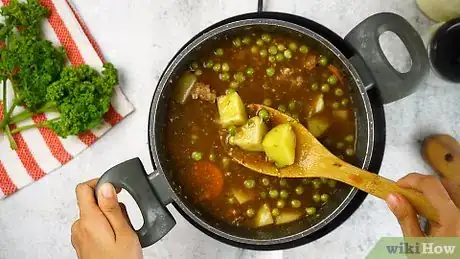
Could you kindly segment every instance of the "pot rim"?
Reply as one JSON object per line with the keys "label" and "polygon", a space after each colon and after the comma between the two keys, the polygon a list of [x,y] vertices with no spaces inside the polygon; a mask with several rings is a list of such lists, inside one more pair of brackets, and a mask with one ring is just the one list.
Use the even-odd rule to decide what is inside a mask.
{"label": "pot rim", "polygon": [[[266,26],[277,26],[303,34],[319,42],[338,58],[342,64],[344,68],[348,70],[359,93],[365,110],[367,126],[367,133],[366,154],[362,162],[362,168],[367,169],[372,159],[372,152],[374,148],[374,124],[371,105],[364,84],[355,68],[340,50],[328,40],[319,34],[309,29],[293,23],[283,20],[267,18],[250,18],[231,22],[217,27],[209,31],[204,33],[191,42],[177,54],[167,67],[156,89],[151,109],[157,110],[161,99],[164,98],[163,92],[182,59],[187,56],[203,43],[214,37],[233,29],[244,27],[261,25]],[[298,233],[283,237],[266,240],[260,240],[240,237],[229,234],[208,224],[198,216],[184,204],[179,196],[174,190],[170,182],[166,181],[172,198],[177,206],[192,220],[198,225],[222,238],[235,242],[251,245],[265,246],[292,242],[314,233],[328,224],[335,218],[345,209],[355,196],[358,191],[356,188],[352,188],[346,197],[338,207],[322,220],[314,225]],[[151,146],[152,158],[155,165],[159,165],[160,171],[162,164],[158,156],[159,146],[155,137],[149,135],[149,141],[153,141]],[[155,112],[151,114],[151,119],[153,127],[158,123],[157,118],[158,114]]]}

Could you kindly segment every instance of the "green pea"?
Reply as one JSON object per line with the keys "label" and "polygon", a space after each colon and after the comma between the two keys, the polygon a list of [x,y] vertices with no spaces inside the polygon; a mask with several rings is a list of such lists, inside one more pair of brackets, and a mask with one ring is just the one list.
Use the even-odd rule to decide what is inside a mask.
{"label": "green pea", "polygon": [[266,49],[261,49],[263,50],[260,50],[259,54],[261,57],[265,57],[269,54],[268,53]]}
{"label": "green pea", "polygon": [[296,102],[295,100],[291,100],[288,105],[289,110],[293,111],[294,110],[296,109]]}
{"label": "green pea", "polygon": [[263,102],[263,104],[267,106],[271,106],[272,104],[272,100],[268,98],[265,98]]}
{"label": "green pea", "polygon": [[333,85],[337,84],[338,79],[337,78],[335,75],[332,75],[328,77],[327,82],[331,85]]}
{"label": "green pea", "polygon": [[235,136],[237,131],[236,126],[230,126],[227,130],[228,134],[232,136]]}
{"label": "green pea", "polygon": [[325,93],[329,92],[330,91],[330,87],[329,84],[323,84],[321,87],[321,91]]}
{"label": "green pea", "polygon": [[197,161],[201,160],[203,156],[201,152],[194,151],[191,156],[192,159],[196,161]]}
{"label": "green pea", "polygon": [[230,83],[229,87],[233,89],[235,89],[239,87],[239,83],[235,81],[234,81],[230,82]]}
{"label": "green pea", "polygon": [[333,102],[332,107],[332,108],[337,109],[341,108],[340,107],[340,103],[338,102]]}
{"label": "green pea", "polygon": [[283,53],[277,53],[275,59],[276,57],[276,61],[280,62],[284,61],[285,58]]}
{"label": "green pea", "polygon": [[298,49],[296,48],[298,48],[296,43],[292,42],[289,44],[289,49],[294,52]]}
{"label": "green pea", "polygon": [[195,134],[192,134],[191,137],[192,140],[198,140],[199,138],[199,136]]}
{"label": "green pea", "polygon": [[319,60],[319,65],[325,67],[328,65],[328,58],[325,56],[321,56]]}
{"label": "green pea", "polygon": [[340,150],[344,148],[345,144],[342,142],[337,142],[336,144],[336,148]]}
{"label": "green pea", "polygon": [[215,72],[219,72],[221,68],[221,64],[220,63],[216,63],[215,65],[214,63],[213,69]]}
{"label": "green pea", "polygon": [[252,217],[256,214],[255,213],[254,209],[250,208],[246,210],[246,215],[251,218]]}
{"label": "green pea", "polygon": [[229,167],[231,161],[230,158],[226,157],[223,157],[221,160],[222,166],[225,170],[226,169]]}
{"label": "green pea", "polygon": [[313,186],[315,189],[319,189],[321,186],[321,181],[318,179],[314,179],[312,182]]}
{"label": "green pea", "polygon": [[199,66],[197,62],[193,62],[190,66],[192,70],[195,70],[199,68]]}
{"label": "green pea", "polygon": [[230,197],[227,201],[228,203],[232,205],[236,203],[236,199],[234,197]]}
{"label": "green pea", "polygon": [[272,38],[269,34],[262,34],[261,37],[262,40],[266,42],[270,42]]}
{"label": "green pea", "polygon": [[251,49],[251,53],[254,54],[258,53],[259,52],[259,48],[256,46],[252,46]]}
{"label": "green pea", "polygon": [[321,182],[324,184],[328,182],[328,178],[322,177],[320,177]]}
{"label": "green pea", "polygon": [[311,85],[311,89],[314,91],[316,91],[320,88],[319,87],[318,83],[314,83]]}
{"label": "green pea", "polygon": [[291,59],[292,57],[292,51],[288,49],[289,50],[285,50],[284,53],[284,57],[287,59]]}
{"label": "green pea", "polygon": [[264,44],[264,41],[260,39],[259,38],[256,42],[256,45],[261,46],[265,45]]}
{"label": "green pea", "polygon": [[349,100],[350,99],[346,98],[342,100],[341,103],[342,106],[345,107],[349,104]]}
{"label": "green pea", "polygon": [[332,188],[335,188],[337,184],[337,181],[332,179],[329,179],[328,182],[328,186]]}
{"label": "green pea", "polygon": [[355,154],[355,150],[352,148],[347,148],[345,152],[347,156],[353,156]]}
{"label": "green pea", "polygon": [[272,67],[270,67],[266,69],[266,72],[267,76],[271,77],[275,75],[275,69]]}
{"label": "green pea", "polygon": [[224,72],[228,72],[230,69],[229,64],[228,66],[228,62],[227,64],[226,62],[222,64],[222,71]]}
{"label": "green pea", "polygon": [[260,191],[260,196],[262,199],[266,199],[267,197],[267,192],[263,191],[261,193]]}
{"label": "green pea", "polygon": [[270,63],[274,63],[276,61],[276,57],[274,55],[270,55],[268,59],[268,60]]}
{"label": "green pea", "polygon": [[307,207],[305,211],[306,211],[306,214],[310,216],[316,214],[317,209],[314,207]]}
{"label": "green pea", "polygon": [[235,38],[232,42],[235,47],[240,47],[242,43],[240,38]]}
{"label": "green pea", "polygon": [[195,75],[197,76],[201,76],[203,73],[204,72],[200,69],[198,69],[195,71]]}
{"label": "green pea", "polygon": [[269,179],[264,177],[264,178],[261,179],[261,181],[264,186],[268,186],[270,183]]}
{"label": "green pea", "polygon": [[249,180],[245,180],[244,183],[244,187],[248,189],[250,189],[254,188],[256,183],[255,180],[251,179],[247,179]]}
{"label": "green pea", "polygon": [[301,202],[299,200],[293,199],[295,200],[291,200],[291,206],[294,208],[299,208],[301,206]]}
{"label": "green pea", "polygon": [[230,79],[230,75],[226,72],[219,74],[219,79],[223,81],[228,81]]}
{"label": "green pea", "polygon": [[320,198],[322,202],[327,202],[328,201],[330,196],[329,195],[324,193],[323,195],[322,193]]}
{"label": "green pea", "polygon": [[353,143],[354,141],[354,136],[352,135],[347,135],[344,140],[349,143]]}
{"label": "green pea", "polygon": [[301,186],[297,186],[299,187],[296,187],[295,191],[297,195],[302,195],[304,192],[304,188]]}
{"label": "green pea", "polygon": [[251,38],[248,36],[247,36],[243,38],[242,41],[243,44],[247,45],[251,43]]}
{"label": "green pea", "polygon": [[340,96],[339,97],[344,95],[344,91],[340,88],[336,88],[334,91],[334,93],[336,96]]}
{"label": "green pea", "polygon": [[253,75],[255,71],[252,67],[248,67],[246,70],[246,74],[250,76],[252,76]]}
{"label": "green pea", "polygon": [[304,178],[301,180],[303,184],[307,185],[307,184],[311,183],[311,179],[309,178]]}
{"label": "green pea", "polygon": [[313,200],[314,201],[318,203],[321,201],[321,197],[320,194],[317,193],[312,196]]}
{"label": "green pea", "polygon": [[278,51],[282,51],[286,50],[286,48],[284,44],[278,44],[277,47]]}
{"label": "green pea", "polygon": [[299,49],[300,52],[304,54],[308,53],[309,52],[309,48],[305,45],[302,45]]}
{"label": "green pea", "polygon": [[267,121],[269,120],[270,116],[267,110],[263,109],[262,109],[258,112],[258,116],[261,117],[259,118],[266,122]]}
{"label": "green pea", "polygon": [[221,48],[219,48],[215,50],[214,54],[217,56],[223,56],[224,52],[225,51]]}
{"label": "green pea", "polygon": [[233,75],[235,76],[233,76],[236,81],[242,83],[240,82],[244,82],[246,78],[245,77],[243,73],[244,72],[237,72],[237,73]]}
{"label": "green pea", "polygon": [[273,189],[269,191],[269,197],[272,198],[278,198],[279,194],[278,190],[275,190]]}
{"label": "green pea", "polygon": [[234,136],[230,136],[228,139],[228,144],[232,146],[236,145],[235,144],[235,137]]}
{"label": "green pea", "polygon": [[268,52],[273,55],[276,55],[278,52],[278,48],[275,46],[273,45],[269,47]]}
{"label": "green pea", "polygon": [[281,187],[286,187],[287,185],[287,180],[285,179],[280,179],[279,183]]}
{"label": "green pea", "polygon": [[285,206],[285,200],[278,200],[276,204],[276,207],[279,208],[284,208]]}
{"label": "green pea", "polygon": [[228,89],[227,89],[225,93],[228,94],[226,95],[232,94],[236,92],[236,90],[232,88]]}
{"label": "green pea", "polygon": [[213,152],[212,151],[209,155],[209,160],[211,161],[215,161],[217,157],[217,155]]}
{"label": "green pea", "polygon": [[279,105],[278,108],[279,111],[283,112],[283,113],[287,111],[287,109],[285,105]]}
{"label": "green pea", "polygon": [[280,191],[280,197],[284,199],[288,198],[289,196],[289,195],[288,191],[283,189],[283,190]]}
{"label": "green pea", "polygon": [[204,66],[207,68],[212,68],[214,64],[215,63],[211,60],[208,60],[205,64]]}
{"label": "green pea", "polygon": [[274,208],[271,213],[272,215],[272,216],[276,217],[280,215],[280,210],[278,208]]}

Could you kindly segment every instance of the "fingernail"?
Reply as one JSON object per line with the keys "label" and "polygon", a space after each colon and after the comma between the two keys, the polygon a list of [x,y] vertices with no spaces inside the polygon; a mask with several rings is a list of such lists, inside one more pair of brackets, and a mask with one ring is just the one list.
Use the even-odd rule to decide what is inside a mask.
{"label": "fingernail", "polygon": [[104,183],[100,188],[100,192],[104,198],[109,199],[114,197],[115,190],[114,189],[112,185],[108,183]]}
{"label": "fingernail", "polygon": [[398,203],[398,199],[399,200],[397,196],[393,194],[390,194],[386,199],[387,204],[391,211],[392,210],[394,213],[394,209],[397,207]]}

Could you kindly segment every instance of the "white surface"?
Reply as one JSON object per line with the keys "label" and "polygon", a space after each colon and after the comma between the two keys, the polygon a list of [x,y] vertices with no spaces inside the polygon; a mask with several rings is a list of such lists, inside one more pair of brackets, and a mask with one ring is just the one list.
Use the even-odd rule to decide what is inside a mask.
{"label": "white surface", "polygon": [[[76,258],[70,242],[70,226],[77,216],[77,211],[74,190],[77,183],[99,176],[106,170],[117,163],[136,156],[141,158],[149,172],[151,168],[147,140],[147,127],[149,107],[154,89],[160,76],[168,61],[188,39],[206,27],[227,17],[256,10],[256,0],[177,0],[173,1],[135,0],[75,0],[74,4],[100,45],[107,59],[117,65],[122,74],[123,90],[136,108],[136,112],[112,130],[91,148],[59,170],[8,198],[0,201],[0,258],[24,259],[29,258]],[[383,202],[369,196],[358,211],[339,228],[316,242],[292,250],[265,253],[242,250],[222,244],[199,232],[173,210],[178,224],[162,241],[144,251],[147,258],[363,258],[381,236],[400,236],[400,231],[396,221]],[[412,171],[429,171],[419,156],[419,141],[426,135],[439,132],[449,133],[460,139],[460,86],[446,83],[431,75],[417,94],[385,107],[387,122],[387,146],[381,174],[392,179],[397,179]],[[343,36],[362,20],[374,13],[385,11],[395,12],[405,17],[423,35],[431,24],[420,12],[412,1],[319,0],[272,0],[265,5],[268,10],[295,13],[319,22]],[[405,63],[395,48],[394,56],[400,62]]]}

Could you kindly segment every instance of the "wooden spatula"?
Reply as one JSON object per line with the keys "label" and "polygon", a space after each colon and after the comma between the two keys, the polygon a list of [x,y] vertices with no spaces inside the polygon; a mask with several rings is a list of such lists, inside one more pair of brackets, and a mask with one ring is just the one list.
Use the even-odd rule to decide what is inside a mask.
{"label": "wooden spatula", "polygon": [[455,182],[460,185],[460,145],[458,141],[451,136],[447,135],[432,135],[424,140],[422,146],[422,155],[427,162],[434,170],[444,177]]}
{"label": "wooden spatula", "polygon": [[438,221],[439,217],[437,212],[430,204],[420,192],[413,190],[400,187],[393,181],[372,173],[368,172],[345,162],[338,158],[330,152],[301,124],[292,118],[278,111],[266,106],[257,104],[252,104],[247,107],[256,111],[263,109],[267,110],[270,115],[270,120],[276,125],[284,123],[290,123],[296,135],[296,159],[293,165],[280,169],[276,168],[273,164],[266,161],[263,153],[248,152],[235,147],[229,146],[224,142],[224,147],[229,155],[238,163],[254,171],[264,174],[279,177],[294,178],[317,177],[323,177],[336,180],[350,185],[382,199],[386,199],[389,194],[394,193],[400,194],[407,198],[417,211],[421,215],[432,221]]}

